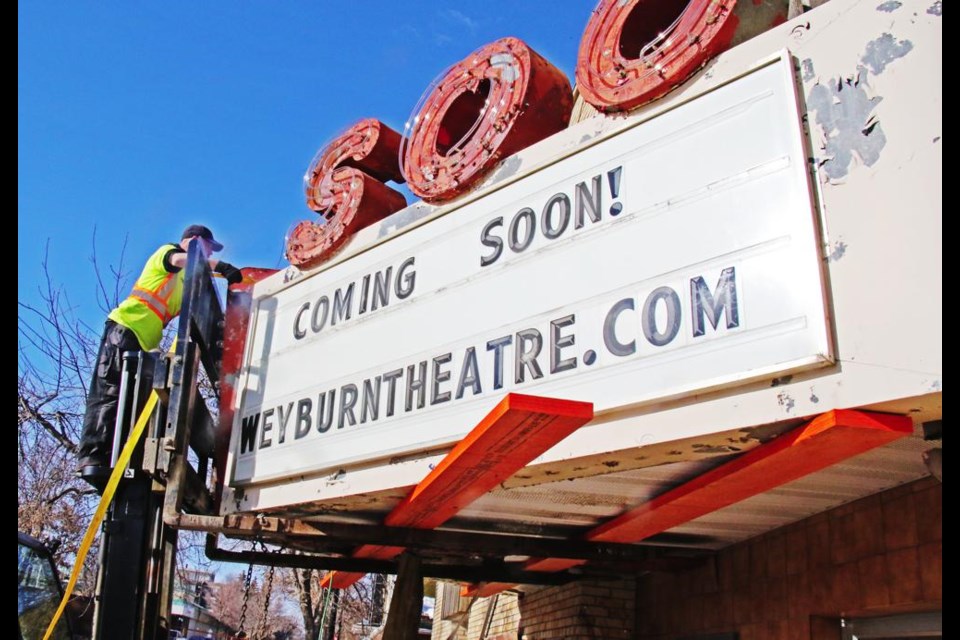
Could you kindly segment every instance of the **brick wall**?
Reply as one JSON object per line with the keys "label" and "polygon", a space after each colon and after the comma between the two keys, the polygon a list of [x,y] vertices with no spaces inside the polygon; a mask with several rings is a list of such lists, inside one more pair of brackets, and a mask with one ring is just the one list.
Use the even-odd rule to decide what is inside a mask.
{"label": "brick wall", "polygon": [[466,624],[461,624],[455,613],[465,611],[468,604],[468,599],[461,600],[460,593],[460,585],[456,583],[446,582],[438,580],[436,584],[436,593],[433,622],[431,636],[431,640],[467,640],[466,631]]}
{"label": "brick wall", "polygon": [[[644,640],[688,639],[726,632],[738,632],[740,640],[839,640],[839,616],[855,617],[942,609],[942,485],[930,477],[810,517],[724,550],[698,568],[675,574],[658,573],[612,581],[582,581],[557,587],[530,588],[518,598],[515,594],[501,594],[487,638],[507,639],[522,634],[528,640],[586,640],[638,638]],[[479,599],[471,609],[468,640],[477,640],[490,599]]]}
{"label": "brick wall", "polygon": [[[520,613],[517,592],[504,592],[495,597],[475,599],[459,596],[460,584],[438,581],[437,596],[435,603],[435,614],[431,636],[431,640],[478,640],[483,632],[485,640],[516,640],[520,623]],[[455,611],[467,611],[467,617],[460,624],[454,615],[450,619],[444,620],[444,614],[450,614]],[[490,622],[484,633],[484,625],[490,607],[494,607]]]}
{"label": "brick wall", "polygon": [[501,636],[516,638],[520,622],[520,613],[517,594],[513,592],[503,592],[496,597],[482,598],[477,600],[470,610],[469,624],[466,636],[467,640],[477,640],[481,635],[488,611],[491,606],[495,607],[490,624],[483,637],[490,639]]}
{"label": "brick wall", "polygon": [[771,532],[720,552],[715,560],[695,570],[673,575],[658,574],[641,577],[638,583],[638,638],[654,640],[736,631],[741,640],[838,638],[837,618],[939,609],[942,605],[942,485],[929,477],[843,506]]}
{"label": "brick wall", "polygon": [[612,581],[581,581],[557,587],[542,588],[525,593],[520,602],[521,624],[523,634],[527,640],[542,640],[558,638],[573,640],[594,640],[598,638],[632,638],[635,630],[635,577]]}

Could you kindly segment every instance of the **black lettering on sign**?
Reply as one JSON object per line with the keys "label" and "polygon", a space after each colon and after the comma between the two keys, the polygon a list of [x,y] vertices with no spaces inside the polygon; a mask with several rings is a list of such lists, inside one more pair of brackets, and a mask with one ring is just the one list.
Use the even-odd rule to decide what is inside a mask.
{"label": "black lettering on sign", "polygon": [[494,351],[494,381],[493,388],[496,390],[503,388],[504,366],[504,359],[503,354],[504,348],[512,343],[512,336],[508,335],[487,342],[486,346],[488,351]]}
{"label": "black lettering on sign", "polygon": [[242,418],[241,425],[241,454],[246,453],[255,449],[256,436],[261,415],[258,411],[258,413]]}
{"label": "black lettering on sign", "polygon": [[608,312],[605,318],[603,329],[603,337],[605,346],[608,352],[616,356],[626,356],[631,355],[636,352],[636,340],[631,340],[628,342],[621,342],[616,333],[616,324],[618,319],[622,312],[635,309],[634,298],[624,298],[615,303]]}
{"label": "black lettering on sign", "polygon": [[[353,281],[337,287],[332,293],[328,292],[319,296],[315,300],[302,303],[294,316],[292,327],[292,333],[295,340],[302,340],[311,333],[316,334],[324,331],[328,321],[330,326],[344,324],[352,319],[378,310],[391,304],[391,290],[398,300],[405,300],[414,293],[416,285],[415,257],[411,256],[402,261],[396,269],[392,265],[371,273],[364,274]],[[309,313],[309,327],[306,326]]]}
{"label": "black lettering on sign", "polygon": [[706,332],[704,317],[716,331],[722,314],[726,319],[725,327],[729,329],[739,327],[739,310],[734,267],[729,267],[722,270],[714,293],[711,292],[703,277],[699,276],[690,280],[690,288],[692,317],[692,332],[694,337],[704,336]]}
{"label": "black lettering on sign", "polygon": [[285,442],[286,430],[293,412],[293,402],[290,402],[285,409],[282,405],[277,407],[277,411],[279,416],[279,425],[278,440],[279,444],[283,444]]}
{"label": "black lettering on sign", "polygon": [[328,390],[330,391],[320,393],[317,402],[317,431],[321,433],[327,432],[331,428],[333,417],[333,409],[335,401],[335,390]]}
{"label": "black lettering on sign", "polygon": [[577,364],[577,357],[561,358],[561,349],[575,345],[575,337],[573,333],[562,334],[561,330],[574,324],[575,322],[575,315],[571,314],[550,322],[550,373],[552,374],[576,368]]}
{"label": "black lettering on sign", "polygon": [[[529,248],[534,241],[538,228],[545,239],[551,241],[561,238],[571,229],[570,221],[573,217],[572,231],[578,230],[590,224],[600,223],[603,219],[603,174],[597,174],[588,181],[581,181],[567,191],[561,191],[551,195],[540,207],[539,222],[534,208],[527,206],[518,209],[506,224],[506,244],[510,251],[518,254]],[[498,216],[485,223],[480,232],[480,244],[490,250],[480,256],[480,267],[487,267],[497,262],[503,254],[504,246],[503,229],[505,225],[505,216]],[[609,208],[609,217],[618,216],[623,210],[623,205],[619,200],[623,166],[617,166],[607,172],[612,202]]]}
{"label": "black lettering on sign", "polygon": [[[413,394],[417,394],[416,409],[422,409],[425,405],[426,392],[427,362],[422,361],[417,365],[410,365],[407,368],[405,404],[405,411],[410,412],[413,408]],[[414,375],[415,367],[417,367],[418,373],[418,377]]]}
{"label": "black lettering on sign", "polygon": [[403,374],[403,369],[395,369],[382,375],[382,378],[387,385],[387,401],[386,416],[389,417],[393,416],[395,411],[396,391],[396,382]]}
{"label": "black lettering on sign", "polygon": [[301,439],[310,432],[312,420],[312,402],[310,398],[305,398],[298,401],[297,412],[297,422],[295,428],[295,439]]}
{"label": "black lettering on sign", "polygon": [[272,446],[272,441],[268,434],[272,431],[273,425],[270,421],[275,411],[273,408],[263,411],[263,420],[259,448],[262,449]]}
{"label": "black lettering on sign", "polygon": [[474,347],[468,347],[465,352],[460,376],[455,396],[458,400],[462,398],[468,387],[473,395],[482,394],[482,390],[476,352]]}
{"label": "black lettering on sign", "polygon": [[378,419],[379,411],[381,380],[380,375],[370,379],[364,380],[363,386],[361,418],[360,420],[361,424],[365,423],[369,420],[374,421]]}
{"label": "black lettering on sign", "polygon": [[356,419],[353,411],[358,396],[356,384],[346,384],[341,387],[341,394],[339,416],[337,428],[342,429],[348,422],[350,426],[356,425]]}
{"label": "black lettering on sign", "polygon": [[525,372],[529,371],[533,380],[544,377],[542,371],[536,359],[542,350],[543,340],[539,331],[531,328],[516,333],[515,363],[515,382],[519,384],[525,382]]}
{"label": "black lettering on sign", "polygon": [[[240,454],[254,454],[258,451],[285,444],[289,433],[294,441],[304,439],[315,429],[318,434],[328,433],[335,423],[337,431],[395,416],[402,396],[402,412],[408,413],[484,393],[484,382],[495,390],[528,383],[598,362],[597,353],[592,347],[579,356],[573,349],[582,342],[577,335],[577,314],[569,313],[514,332],[462,347],[462,359],[450,350],[409,363],[397,363],[394,369],[323,391],[314,396],[289,401],[241,418]],[[740,327],[741,313],[735,267],[724,267],[712,289],[703,274],[652,289],[648,294],[624,297],[612,303],[604,316],[600,336],[608,354],[620,358],[651,354],[677,340],[685,317],[679,292],[689,285],[691,330],[693,338]],[[332,300],[325,295],[299,306],[294,323],[295,336],[310,332],[305,325],[309,314],[311,325],[350,319],[353,294],[360,289],[363,299],[371,295],[388,303],[391,292],[399,299],[411,294],[415,286],[414,257],[407,258],[395,268],[384,269],[364,280],[337,289]],[[571,208],[562,193],[553,195],[544,209],[541,231],[546,238],[569,226]],[[510,241],[512,245],[524,244],[535,231],[532,210],[528,211]],[[593,318],[592,307],[585,316]],[[369,303],[361,302],[359,310]]]}
{"label": "black lettering on sign", "polygon": [[[642,327],[644,336],[651,345],[658,346],[664,346],[673,340],[679,332],[681,316],[681,305],[679,296],[672,288],[664,286],[656,289],[647,297],[641,313]],[[659,306],[662,301],[666,316],[663,329],[659,328],[657,315]]]}
{"label": "black lettering on sign", "polygon": [[433,358],[432,363],[432,382],[431,389],[430,404],[433,405],[449,401],[451,397],[450,391],[441,391],[439,386],[443,383],[450,380],[452,374],[449,370],[441,368],[451,362],[453,355],[449,352]]}

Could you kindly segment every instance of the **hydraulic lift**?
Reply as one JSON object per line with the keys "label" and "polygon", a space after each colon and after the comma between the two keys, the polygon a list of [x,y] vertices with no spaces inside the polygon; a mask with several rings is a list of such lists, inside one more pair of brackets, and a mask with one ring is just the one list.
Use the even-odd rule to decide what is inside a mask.
{"label": "hydraulic lift", "polygon": [[[207,405],[208,398],[215,403],[219,396],[219,370],[223,347],[224,316],[208,266],[195,242],[190,248],[184,283],[183,299],[175,347],[168,353],[129,352],[124,354],[117,418],[110,467],[116,466],[122,448],[152,393],[159,395],[142,442],[138,443],[115,493],[103,524],[93,637],[97,640],[166,640],[169,631],[177,548],[177,531],[163,520],[164,503],[173,500],[175,508],[185,507],[196,513],[211,513],[214,501],[205,485],[214,449],[215,421]],[[92,474],[81,476],[102,488],[105,478]],[[182,487],[177,491],[167,492],[170,487]]]}

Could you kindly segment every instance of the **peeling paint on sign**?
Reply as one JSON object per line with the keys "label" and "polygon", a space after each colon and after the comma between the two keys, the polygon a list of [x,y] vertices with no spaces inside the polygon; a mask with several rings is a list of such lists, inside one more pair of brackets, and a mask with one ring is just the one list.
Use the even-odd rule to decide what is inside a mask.
{"label": "peeling paint on sign", "polygon": [[291,266],[286,268],[284,272],[283,278],[283,282],[286,283],[290,282],[302,276],[302,272],[296,267]]}
{"label": "peeling paint on sign", "polygon": [[777,395],[778,404],[783,407],[788,413],[792,411],[795,407],[795,401],[790,395],[785,392],[782,392]]}
{"label": "peeling paint on sign", "polygon": [[907,40],[896,41],[890,33],[885,33],[878,38],[868,43],[861,61],[875,76],[882,73],[890,62],[903,57],[913,49],[913,43]]}
{"label": "peeling paint on sign", "polygon": [[778,378],[774,378],[771,382],[771,387],[774,387],[790,383],[794,377],[791,375],[787,375]]}
{"label": "peeling paint on sign", "polygon": [[942,0],[937,0],[927,9],[926,13],[935,16],[940,17],[942,12]]}
{"label": "peeling paint on sign", "polygon": [[866,90],[867,70],[861,69],[856,78],[832,79],[826,84],[819,83],[812,87],[807,98],[808,107],[816,113],[816,122],[821,128],[826,141],[819,159],[819,163],[826,178],[832,181],[839,180],[847,175],[855,154],[866,166],[872,166],[879,158],[880,152],[886,144],[886,137],[879,122],[870,112],[882,101],[882,97],[869,97]]}
{"label": "peeling paint on sign", "polygon": [[[873,112],[883,97],[869,95],[869,74],[880,75],[892,61],[903,57],[914,48],[909,40],[896,40],[892,34],[885,33],[868,43],[855,77],[833,78],[826,83],[817,83],[810,90],[807,97],[808,108],[816,114],[816,123],[821,127],[824,141],[817,159],[826,181],[835,182],[847,176],[855,157],[868,167],[876,163],[887,140],[879,120]],[[802,64],[804,81],[808,81],[814,77],[813,63],[806,59]],[[892,0],[879,6],[880,11],[886,6],[900,3]]]}
{"label": "peeling paint on sign", "polygon": [[522,161],[517,156],[512,156],[501,162],[492,175],[491,182],[495,183],[515,175],[522,165]]}
{"label": "peeling paint on sign", "polygon": [[395,214],[383,220],[380,224],[378,232],[378,238],[383,238],[398,230],[408,226],[432,213],[434,208],[427,204],[422,202],[418,202],[413,205],[409,206]]}
{"label": "peeling paint on sign", "polygon": [[[883,97],[869,95],[869,74],[881,75],[890,63],[908,54],[913,48],[913,43],[908,40],[898,40],[887,32],[868,43],[855,76],[844,78],[832,78],[827,82],[814,84],[807,96],[807,107],[816,114],[816,123],[820,126],[824,139],[817,159],[826,180],[832,182],[839,181],[847,175],[855,157],[869,168],[880,159],[880,152],[888,142],[879,119],[872,113]],[[808,82],[815,77],[812,62],[808,59],[801,63],[803,81]],[[881,11],[892,11],[901,5],[895,0],[890,0],[876,7]]]}
{"label": "peeling paint on sign", "polygon": [[741,452],[743,448],[730,445],[719,444],[715,445],[701,444],[696,443],[692,445],[694,451],[699,454],[707,454],[716,455],[733,454]]}
{"label": "peeling paint on sign", "polygon": [[894,11],[902,6],[902,3],[895,0],[888,0],[890,1],[884,2],[877,7],[877,10],[883,12],[887,12],[889,13]]}
{"label": "peeling paint on sign", "polygon": [[837,241],[832,244],[831,250],[827,257],[827,262],[835,262],[842,258],[845,254],[848,245],[842,241]]}

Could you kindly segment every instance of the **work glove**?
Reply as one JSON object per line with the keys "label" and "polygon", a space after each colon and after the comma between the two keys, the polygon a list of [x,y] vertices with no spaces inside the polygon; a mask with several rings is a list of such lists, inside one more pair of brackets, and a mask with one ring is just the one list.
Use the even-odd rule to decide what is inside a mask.
{"label": "work glove", "polygon": [[221,260],[216,265],[214,269],[215,272],[223,276],[227,281],[229,285],[237,284],[243,281],[243,276],[241,270],[234,266],[226,262]]}

